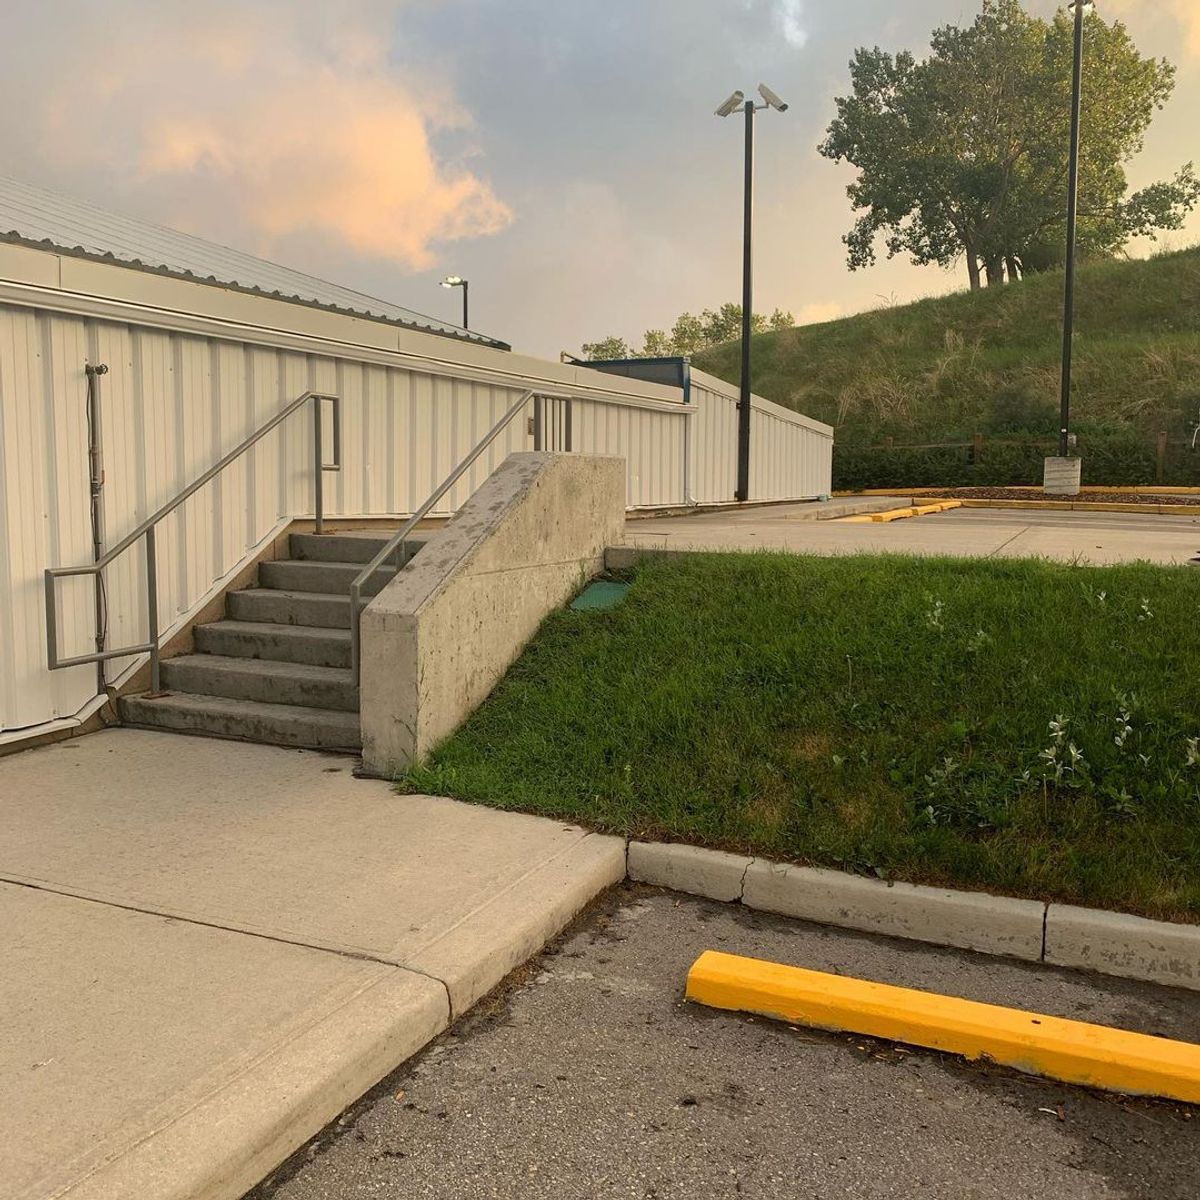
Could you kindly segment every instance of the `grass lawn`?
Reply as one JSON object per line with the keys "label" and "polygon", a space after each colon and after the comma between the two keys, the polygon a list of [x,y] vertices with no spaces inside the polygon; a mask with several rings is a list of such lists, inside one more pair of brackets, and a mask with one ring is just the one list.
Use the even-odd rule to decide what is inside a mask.
{"label": "grass lawn", "polygon": [[401,787],[573,820],[619,834],[683,841],[894,878],[1102,906],[1173,919],[1200,918],[1200,572],[1143,565],[1093,568],[1028,561],[973,561],[874,556],[823,558],[765,554],[650,557],[637,569],[626,602],[609,612],[556,612],[484,706]]}
{"label": "grass lawn", "polygon": [[[998,435],[1019,431],[1055,435],[1061,346],[1062,273],[1047,272],[1003,288],[957,293],[754,337],[753,387],[760,395],[837,426],[839,444],[877,440],[892,434],[898,443],[969,439],[974,431]],[[1097,261],[1081,264],[1077,300],[1076,398],[1072,413],[1081,435],[1131,430],[1150,440],[1157,429],[1188,437],[1200,394],[1200,247],[1136,261]],[[740,349],[736,341],[694,355],[695,365],[733,383],[740,376]]]}

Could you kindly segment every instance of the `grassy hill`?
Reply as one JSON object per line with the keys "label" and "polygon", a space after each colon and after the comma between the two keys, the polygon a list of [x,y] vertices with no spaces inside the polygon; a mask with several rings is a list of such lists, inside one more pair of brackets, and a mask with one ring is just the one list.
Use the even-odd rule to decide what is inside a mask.
{"label": "grassy hill", "polygon": [[[754,391],[837,427],[838,486],[896,485],[926,483],[1028,483],[1040,481],[1040,460],[1057,430],[1063,275],[1054,271],[999,290],[961,293],[754,337]],[[1166,431],[1171,441],[1163,471],[1165,482],[1200,483],[1200,456],[1186,445],[1200,416],[1200,247],[1139,261],[1106,261],[1083,265],[1078,272],[1074,423],[1085,459],[1085,483],[1155,483],[1157,434]],[[695,356],[695,365],[731,382],[739,379],[738,345],[733,342]],[[915,444],[970,441],[977,432],[985,436],[983,461],[970,463],[968,450],[899,449]],[[898,449],[866,451],[890,438]]]}

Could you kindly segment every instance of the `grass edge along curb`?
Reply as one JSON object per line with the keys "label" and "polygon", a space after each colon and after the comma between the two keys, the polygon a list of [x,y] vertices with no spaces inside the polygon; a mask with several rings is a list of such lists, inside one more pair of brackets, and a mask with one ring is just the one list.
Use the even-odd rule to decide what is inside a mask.
{"label": "grass edge along curb", "polygon": [[867,932],[1065,967],[1094,970],[1109,975],[1200,991],[1200,927],[1069,905],[903,883],[890,883],[828,869],[804,867],[682,844],[629,841],[626,867],[631,880],[786,916]]}
{"label": "grass edge along curb", "polygon": [[1139,1033],[918,990],[826,973],[708,950],[697,959],[688,973],[686,999],[719,1009],[749,1012],[806,1026],[875,1037],[964,1056],[971,1060],[984,1059],[1022,1071],[1072,1084],[1200,1104],[1200,1046]]}

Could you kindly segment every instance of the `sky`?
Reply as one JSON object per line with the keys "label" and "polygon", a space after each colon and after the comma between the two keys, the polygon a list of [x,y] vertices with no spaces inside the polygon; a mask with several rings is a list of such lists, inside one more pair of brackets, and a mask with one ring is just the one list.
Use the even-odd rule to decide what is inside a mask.
{"label": "sky", "polygon": [[[646,327],[668,327],[678,314],[740,299],[742,121],[717,119],[713,111],[730,92],[767,82],[791,107],[757,117],[756,310],[787,309],[805,323],[965,287],[965,271],[913,266],[900,258],[851,274],[841,239],[854,220],[844,190],[853,173],[816,154],[857,45],[923,51],[935,26],[973,20],[975,0],[338,0],[8,0],[0,66],[0,172],[258,254],[445,320],[458,320],[459,294],[436,286],[449,273],[471,280],[471,326],[547,358],[614,333],[636,342]],[[1098,0],[1102,14],[1124,20],[1143,53],[1167,56],[1178,68],[1176,92],[1128,173],[1137,188],[1200,156],[1200,0]],[[1159,242],[1173,248],[1200,242],[1200,213],[1183,230]],[[1049,16],[1054,0],[1027,0],[1029,10]]]}

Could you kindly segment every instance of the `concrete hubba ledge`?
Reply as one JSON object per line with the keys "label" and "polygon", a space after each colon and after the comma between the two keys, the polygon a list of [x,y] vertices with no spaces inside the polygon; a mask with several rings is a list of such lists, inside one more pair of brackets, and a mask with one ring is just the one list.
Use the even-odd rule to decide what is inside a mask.
{"label": "concrete hubba ledge", "polygon": [[1150,920],[1126,914],[903,883],[888,883],[830,870],[798,866],[679,844],[630,842],[628,852],[628,875],[633,880],[722,901],[739,901],[751,908],[828,925],[1067,967],[1088,969],[1116,976],[1200,990],[1200,927]]}
{"label": "concrete hubba ledge", "polygon": [[520,653],[547,614],[564,603],[583,582],[603,570],[605,548],[621,537],[625,516],[625,464],[623,459],[524,451],[510,455],[461,508],[455,517],[368,605],[361,617],[361,680],[360,703],[364,769],[370,774],[393,776],[421,758],[450,733],[483,701]]}

